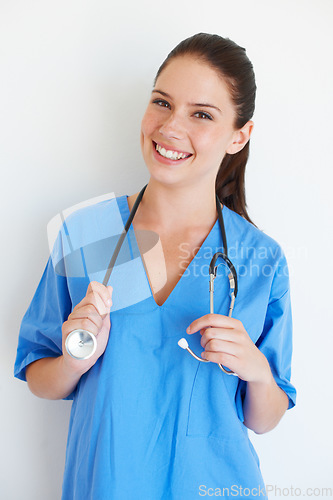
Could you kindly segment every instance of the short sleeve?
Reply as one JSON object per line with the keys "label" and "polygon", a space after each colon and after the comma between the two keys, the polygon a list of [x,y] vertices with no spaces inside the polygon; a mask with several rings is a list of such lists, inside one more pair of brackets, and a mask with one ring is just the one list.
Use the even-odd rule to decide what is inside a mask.
{"label": "short sleeve", "polygon": [[292,343],[292,318],[288,269],[286,260],[283,253],[276,267],[272,283],[271,291],[262,332],[256,344],[259,349],[266,357],[270,365],[272,373],[277,384],[287,395],[289,399],[289,409],[295,405],[296,399],[296,390],[290,381],[291,377]]}
{"label": "short sleeve", "polygon": [[14,370],[14,376],[20,379],[26,381],[25,368],[31,363],[39,359],[46,357],[59,357],[62,353],[62,324],[68,317],[72,309],[72,305],[67,285],[67,281],[66,277],[56,274],[50,257],[44,271],[43,275],[29,307],[23,318],[20,329],[17,352]]}

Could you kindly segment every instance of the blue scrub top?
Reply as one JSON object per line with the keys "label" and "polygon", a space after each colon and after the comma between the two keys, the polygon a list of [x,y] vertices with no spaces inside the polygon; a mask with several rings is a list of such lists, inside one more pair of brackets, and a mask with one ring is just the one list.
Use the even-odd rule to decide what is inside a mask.
{"label": "blue scrub top", "polygon": [[[132,274],[128,275],[127,286],[150,292],[137,301],[111,312],[111,331],[106,351],[89,371],[82,376],[73,394],[63,486],[63,500],[102,499],[131,500],[138,498],[149,500],[191,499],[210,494],[253,497],[266,498],[257,455],[248,437],[242,406],[247,384],[236,377],[224,374],[215,363],[200,363],[177,345],[178,340],[184,336],[198,356],[202,352],[200,332],[188,336],[185,330],[193,320],[209,313],[209,263],[213,254],[223,247],[218,219],[198,252],[163,305],[159,307],[153,298],[142,260],[137,260],[136,284],[132,283]],[[289,396],[289,409],[295,404],[296,391],[290,382],[292,343],[292,330],[288,270],[285,256],[277,243],[233,211],[224,206],[223,213],[230,258],[238,271],[239,285],[233,316],[241,321],[253,341],[268,359],[275,381]],[[15,376],[25,381],[25,367],[38,358],[61,356],[61,327],[73,308],[85,295],[89,281],[86,277],[68,277],[57,274],[50,258],[34,297],[22,321],[15,367]],[[91,215],[112,225],[109,217],[111,202],[106,201],[78,212],[70,221],[77,234],[89,234],[89,230],[94,231]],[[230,298],[228,278],[221,274],[215,280],[215,312],[227,315]],[[116,199],[124,225],[130,215],[126,195]]]}

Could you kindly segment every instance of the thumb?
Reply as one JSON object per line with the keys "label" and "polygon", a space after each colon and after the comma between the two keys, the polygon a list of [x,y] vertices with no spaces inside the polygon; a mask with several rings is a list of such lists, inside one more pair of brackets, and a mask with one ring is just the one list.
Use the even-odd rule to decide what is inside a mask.
{"label": "thumb", "polygon": [[109,285],[108,287],[107,285],[107,290],[109,294],[111,300],[112,300],[113,288],[113,287]]}

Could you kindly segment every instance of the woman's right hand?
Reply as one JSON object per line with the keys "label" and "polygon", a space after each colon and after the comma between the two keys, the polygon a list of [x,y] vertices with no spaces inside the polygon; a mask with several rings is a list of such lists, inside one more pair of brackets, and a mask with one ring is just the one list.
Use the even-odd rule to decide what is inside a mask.
{"label": "woman's right hand", "polygon": [[[112,292],[113,290],[111,286],[106,287],[101,283],[94,281],[89,284],[86,294],[82,301],[77,304],[68,318],[63,324],[62,329],[62,339],[63,361],[66,368],[69,372],[81,375],[90,369],[96,362],[98,358],[102,355],[106,348],[109,336],[110,328],[110,309],[112,305]],[[96,336],[97,344],[97,348],[93,356],[85,360],[77,360],[69,355],[65,347],[66,338],[72,331],[78,329],[86,330]]]}

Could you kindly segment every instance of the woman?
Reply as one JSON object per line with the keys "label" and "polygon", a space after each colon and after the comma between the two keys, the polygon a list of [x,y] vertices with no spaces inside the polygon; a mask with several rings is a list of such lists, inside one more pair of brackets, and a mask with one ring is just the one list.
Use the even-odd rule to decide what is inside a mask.
{"label": "woman", "polygon": [[[214,494],[266,497],[256,454],[247,436],[247,427],[261,434],[275,427],[287,409],[295,404],[295,390],[290,383],[291,321],[288,273],[285,258],[278,244],[252,224],[246,211],[244,175],[248,155],[256,88],[252,66],[243,49],[231,41],[215,35],[197,34],[181,43],[171,52],[158,71],[150,101],[142,121],[141,144],[150,179],[132,225],[135,231],[146,230],[159,234],[160,249],[139,265],[146,270],[140,287],[149,284],[150,297],[124,308],[112,309],[112,287],[62,276],[56,273],[50,259],[33,301],[22,322],[15,375],[27,381],[33,394],[52,399],[73,398],[63,489],[63,499],[103,498],[188,499]],[[239,289],[232,318],[227,316],[230,299],[227,276],[216,277],[215,314],[209,314],[207,251],[221,251],[223,244],[217,213],[215,192],[220,199],[228,244],[238,276]],[[68,333],[81,328],[91,331],[97,337],[97,350],[90,359],[74,360],[64,347]],[[137,194],[116,199],[124,225],[137,198]],[[185,335],[193,350],[211,363],[199,362],[178,347],[177,342]],[[92,213],[112,225],[107,202],[95,206]],[[87,212],[83,210],[71,222],[73,227],[89,228]],[[166,272],[164,281],[159,271],[164,265]],[[219,364],[236,376],[221,372]],[[129,278],[128,287],[134,286]]]}

